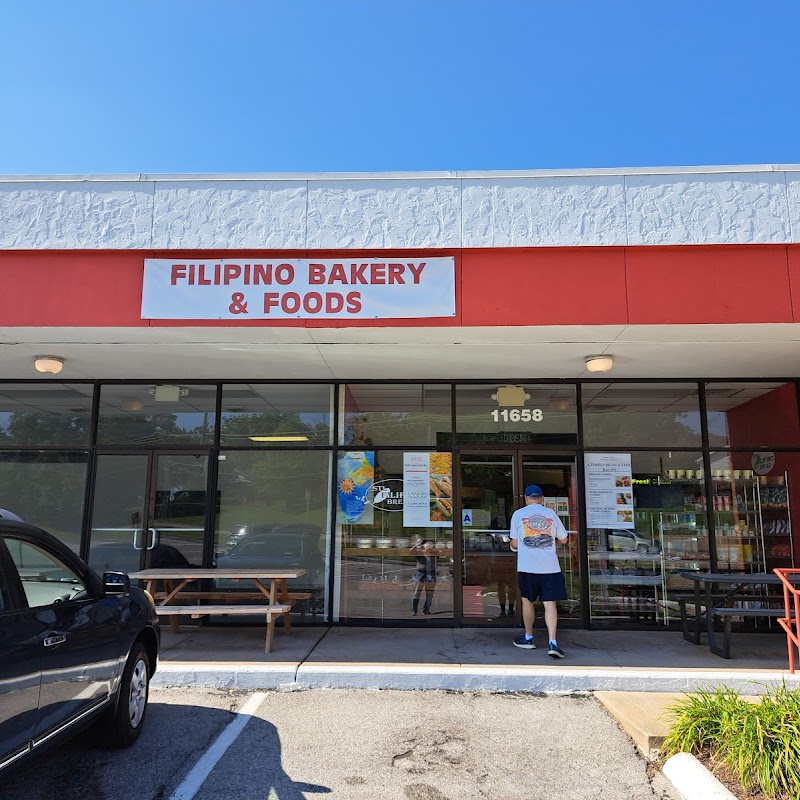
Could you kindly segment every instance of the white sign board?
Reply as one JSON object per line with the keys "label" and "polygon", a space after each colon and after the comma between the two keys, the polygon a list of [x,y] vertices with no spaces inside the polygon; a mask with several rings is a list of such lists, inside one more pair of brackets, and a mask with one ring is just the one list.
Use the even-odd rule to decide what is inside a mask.
{"label": "white sign board", "polygon": [[587,528],[634,528],[634,513],[631,462],[631,454],[614,454],[586,453],[585,461]]}
{"label": "white sign board", "polygon": [[141,315],[142,319],[216,319],[233,320],[266,319],[353,319],[450,317],[455,315],[455,290],[454,261],[453,257],[418,258],[387,255],[384,259],[314,260],[307,259],[271,260],[235,257],[201,261],[189,259],[145,259]]}
{"label": "white sign board", "polygon": [[775,465],[776,458],[774,452],[757,452],[752,455],[751,463],[754,471],[757,475],[765,475],[769,474]]}
{"label": "white sign board", "polygon": [[404,453],[403,468],[404,493],[403,527],[437,527],[448,528],[453,526],[452,511],[453,503],[452,480],[452,458],[450,453]]}

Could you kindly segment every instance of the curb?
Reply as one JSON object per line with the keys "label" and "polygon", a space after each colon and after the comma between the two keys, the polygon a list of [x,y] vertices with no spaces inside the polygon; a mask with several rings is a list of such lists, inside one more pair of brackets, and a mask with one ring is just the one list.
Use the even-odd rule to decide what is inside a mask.
{"label": "curb", "polygon": [[700,763],[693,755],[686,753],[678,753],[667,760],[662,769],[663,773],[685,800],[738,800],[735,796]]}
{"label": "curb", "polygon": [[[448,664],[376,664],[296,663],[248,664],[218,662],[188,663],[161,661],[152,683],[154,687],[199,687],[242,690],[292,688],[367,689],[405,690],[428,689],[471,691],[550,693],[567,693],[600,691],[655,692],[687,692],[722,684],[740,692],[752,694],[770,685],[779,685],[786,677],[780,673],[770,672],[689,671],[642,669],[621,669],[552,667],[548,668],[459,666]],[[787,684],[800,683],[787,680]]]}

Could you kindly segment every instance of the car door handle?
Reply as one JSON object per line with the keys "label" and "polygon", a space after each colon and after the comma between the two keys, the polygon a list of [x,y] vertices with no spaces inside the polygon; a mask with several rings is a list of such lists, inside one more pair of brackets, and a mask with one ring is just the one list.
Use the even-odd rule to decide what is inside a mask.
{"label": "car door handle", "polygon": [[66,635],[61,634],[57,635],[50,636],[44,639],[44,646],[46,647],[55,646],[60,644],[66,642],[67,638]]}

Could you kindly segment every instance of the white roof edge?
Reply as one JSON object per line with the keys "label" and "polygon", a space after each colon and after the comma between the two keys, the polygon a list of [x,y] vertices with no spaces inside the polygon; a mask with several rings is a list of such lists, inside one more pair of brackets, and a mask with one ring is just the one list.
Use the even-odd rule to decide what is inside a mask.
{"label": "white roof edge", "polygon": [[495,179],[514,178],[584,177],[696,175],[742,173],[800,172],[800,164],[763,164],[759,165],[729,165],[662,167],[532,170],[382,172],[250,173],[223,173],[153,174],[143,173],[121,174],[53,175],[0,175],[0,183],[141,182],[286,181],[290,182],[317,181],[423,180]]}

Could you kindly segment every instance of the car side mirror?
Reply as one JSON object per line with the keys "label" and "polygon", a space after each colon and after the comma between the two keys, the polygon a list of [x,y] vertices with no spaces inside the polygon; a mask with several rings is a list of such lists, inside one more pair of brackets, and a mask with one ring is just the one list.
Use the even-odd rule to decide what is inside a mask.
{"label": "car side mirror", "polygon": [[106,572],[103,574],[104,594],[114,596],[124,596],[130,594],[130,580],[127,574],[119,572]]}

